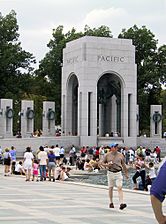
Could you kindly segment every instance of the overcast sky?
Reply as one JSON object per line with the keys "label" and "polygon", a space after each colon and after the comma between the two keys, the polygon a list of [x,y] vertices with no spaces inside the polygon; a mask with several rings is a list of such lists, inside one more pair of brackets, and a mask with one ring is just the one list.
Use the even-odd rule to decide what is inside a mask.
{"label": "overcast sky", "polygon": [[0,11],[4,17],[7,14],[13,9],[17,14],[17,19],[19,27],[20,40],[22,44],[23,49],[34,54],[38,62],[42,59],[48,50],[47,45],[52,36],[52,30],[58,26],[63,24],[65,33],[73,27],[78,31],[83,31],[83,29],[86,24],[92,28],[104,25],[108,26],[112,32],[113,36],[116,38],[123,28],[127,29],[131,27],[135,24],[140,28],[143,24],[154,33],[159,42],[159,45],[166,44],[166,34],[165,30],[166,22],[166,0],[0,0]]}

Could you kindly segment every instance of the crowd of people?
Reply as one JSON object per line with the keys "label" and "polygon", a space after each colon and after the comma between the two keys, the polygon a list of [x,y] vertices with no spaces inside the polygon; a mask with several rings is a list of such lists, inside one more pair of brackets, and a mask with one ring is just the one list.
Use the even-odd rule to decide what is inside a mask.
{"label": "crowd of people", "polygon": [[27,147],[23,157],[23,160],[17,160],[16,155],[16,150],[14,146],[11,146],[11,150],[10,148],[6,148],[3,150],[0,146],[0,158],[1,162],[4,166],[4,176],[8,176],[13,174],[16,175],[23,175],[26,177],[25,181],[44,181],[48,178],[49,181],[53,180],[54,183],[56,179],[57,180],[63,180],[63,181],[68,179],[70,175],[69,173],[71,169],[69,166],[64,166],[66,165],[66,161],[64,155],[65,155],[65,151],[63,147],[58,148],[58,145],[54,146],[56,147],[52,146],[51,147],[45,146],[46,147],[40,146],[38,150],[32,152],[31,147]]}
{"label": "crowd of people", "polygon": [[[8,176],[12,174],[17,175],[24,175],[26,181],[46,181],[47,179],[50,181],[61,180],[63,181],[70,180],[70,173],[71,169],[77,169],[89,172],[99,172],[99,170],[103,169],[107,170],[107,176],[109,191],[109,197],[110,201],[109,208],[114,208],[113,197],[113,189],[116,185],[118,192],[120,205],[119,209],[123,209],[127,207],[127,203],[124,203],[122,187],[123,185],[123,172],[126,178],[126,179],[131,178],[134,185],[134,190],[139,190],[150,191],[152,204],[156,218],[158,222],[164,224],[165,218],[162,211],[162,203],[165,197],[166,191],[166,184],[164,180],[166,176],[165,172],[166,162],[166,158],[161,163],[161,151],[159,146],[157,146],[153,149],[151,149],[140,146],[136,149],[125,147],[120,147],[117,143],[113,143],[108,146],[92,147],[84,146],[77,150],[73,144],[67,153],[63,146],[59,147],[58,145],[49,147],[48,145],[40,146],[38,150],[32,152],[31,147],[27,147],[22,160],[17,160],[15,147],[2,149],[0,146],[0,160],[4,166],[4,176]],[[134,174],[129,176],[128,169],[134,169]],[[142,178],[140,182],[138,182],[138,177]],[[161,171],[157,171],[157,168]]]}
{"label": "crowd of people", "polygon": [[[23,161],[16,161],[16,150],[14,146],[11,146],[11,149],[7,148],[3,151],[0,147],[0,159],[4,164],[4,175],[7,176],[11,174],[17,174],[26,175],[26,180],[29,181],[30,179],[39,181],[44,181],[47,177],[51,182],[51,178],[54,182],[57,179],[59,167],[64,169],[68,174],[67,166],[72,166],[79,170],[84,170],[90,172],[92,171],[97,172],[102,169],[104,169],[102,162],[107,154],[112,148],[109,146],[92,147],[84,146],[77,150],[73,144],[70,149],[67,153],[63,146],[59,147],[58,145],[52,146],[44,145],[46,146],[40,146],[38,150],[32,152],[31,148],[27,147],[24,157]],[[135,174],[131,177],[134,184],[134,189],[138,191],[138,189],[147,191],[152,183],[156,177],[156,164],[161,163],[161,150],[157,145],[153,150],[140,146],[136,149],[125,147],[118,147],[118,151],[123,155],[124,161],[128,168],[132,168],[135,170]],[[138,183],[138,177],[142,180]],[[64,174],[65,177],[60,179],[67,179]]]}

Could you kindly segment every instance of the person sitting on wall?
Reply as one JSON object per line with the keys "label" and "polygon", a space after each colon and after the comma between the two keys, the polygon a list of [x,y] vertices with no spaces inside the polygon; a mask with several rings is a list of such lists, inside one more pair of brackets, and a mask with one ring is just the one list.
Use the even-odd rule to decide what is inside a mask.
{"label": "person sitting on wall", "polygon": [[16,138],[22,138],[21,132],[19,130],[16,135]]}

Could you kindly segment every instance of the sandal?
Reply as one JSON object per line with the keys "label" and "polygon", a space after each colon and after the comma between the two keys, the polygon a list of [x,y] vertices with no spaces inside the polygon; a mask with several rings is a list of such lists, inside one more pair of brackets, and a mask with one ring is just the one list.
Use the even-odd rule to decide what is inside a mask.
{"label": "sandal", "polygon": [[125,204],[120,204],[120,205],[119,209],[122,210],[128,206]]}
{"label": "sandal", "polygon": [[114,204],[112,203],[110,203],[109,206],[109,208],[114,208]]}

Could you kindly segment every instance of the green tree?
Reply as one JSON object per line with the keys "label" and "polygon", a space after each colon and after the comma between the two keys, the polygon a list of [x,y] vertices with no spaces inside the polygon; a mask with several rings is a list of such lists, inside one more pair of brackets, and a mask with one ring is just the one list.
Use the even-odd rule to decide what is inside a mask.
{"label": "green tree", "polygon": [[165,46],[161,47],[157,50],[157,45],[158,41],[155,39],[155,35],[143,25],[140,29],[135,25],[127,30],[125,29],[122,30],[121,34],[119,34],[119,38],[133,39],[132,40],[136,50],[136,55],[137,73],[138,103],[140,107],[140,130],[149,129],[150,105],[159,103],[160,95],[162,89],[161,84],[165,82],[165,65],[166,61]]}
{"label": "green tree", "polygon": [[32,54],[23,50],[19,41],[19,35],[18,30],[19,28],[17,22],[16,15],[15,11],[12,10],[9,14],[3,17],[0,12],[0,98],[9,98],[13,99],[14,103],[13,107],[15,111],[14,116],[14,134],[18,130],[19,122],[18,113],[20,109],[20,100],[25,92],[30,91],[32,80],[33,82],[31,63],[35,63],[34,56],[33,58]]}
{"label": "green tree", "polygon": [[18,30],[18,26],[16,16],[16,14],[13,10],[8,14],[4,18],[0,12],[0,69],[0,98],[6,98],[10,96],[13,100],[14,96],[18,97],[21,90],[28,88],[25,84],[27,80],[27,78],[29,79],[30,72],[32,71],[32,67],[30,65],[35,62],[34,58],[31,53],[27,52],[22,49],[21,44],[18,39],[19,37]]}

